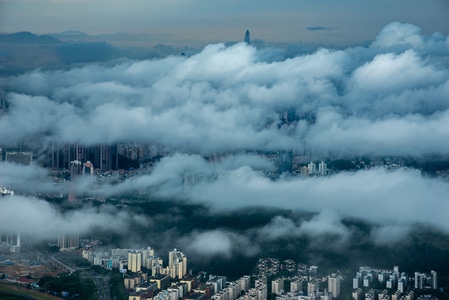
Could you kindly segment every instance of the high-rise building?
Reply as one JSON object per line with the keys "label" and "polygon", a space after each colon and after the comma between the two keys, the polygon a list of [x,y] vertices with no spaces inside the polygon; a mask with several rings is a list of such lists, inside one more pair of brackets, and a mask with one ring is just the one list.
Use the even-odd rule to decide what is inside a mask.
{"label": "high-rise building", "polygon": [[340,293],[340,276],[339,276],[335,274],[330,274],[332,275],[328,276],[328,291],[331,292],[333,297],[338,297]]}
{"label": "high-rise building", "polygon": [[33,156],[32,152],[6,152],[5,159],[8,162],[16,163],[21,164],[27,165],[31,163],[32,161]]}
{"label": "high-rise building", "polygon": [[415,277],[414,284],[414,288],[417,289],[423,289],[423,274],[418,272],[415,272],[415,274],[414,279]]}
{"label": "high-rise building", "polygon": [[319,165],[318,173],[322,176],[326,176],[327,174],[327,164],[322,161]]}
{"label": "high-rise building", "polygon": [[312,175],[316,173],[316,164],[312,162],[311,161],[308,165],[309,175]]}
{"label": "high-rise building", "polygon": [[294,280],[296,281],[291,281],[290,284],[290,291],[293,292],[298,292],[302,291],[303,285],[303,281],[301,280]]}
{"label": "high-rise building", "polygon": [[244,40],[245,43],[249,45],[251,44],[251,39],[249,30],[248,29],[245,33]]}
{"label": "high-rise building", "polygon": [[73,160],[75,161],[71,161],[70,168],[71,181],[69,186],[68,199],[69,202],[73,202],[77,200],[76,191],[76,182],[78,178],[82,173],[82,163],[77,160]]}
{"label": "high-rise building", "polygon": [[139,251],[130,251],[128,254],[128,271],[134,272],[138,272],[141,271],[142,261],[142,253]]}
{"label": "high-rise building", "polygon": [[[20,250],[21,244],[20,233],[14,230],[6,230],[0,232],[0,244],[4,245],[9,248],[9,251],[18,253]],[[10,197],[14,195],[14,191],[1,187],[0,188],[0,200],[1,202],[3,197]]]}
{"label": "high-rise building", "polygon": [[79,234],[75,232],[71,232],[73,233],[59,233],[58,236],[58,247],[62,250],[71,250],[75,249],[79,247],[80,237],[79,239]]}
{"label": "high-rise building", "polygon": [[319,291],[319,281],[314,280],[309,282],[308,281],[307,290],[307,296],[314,295]]}
{"label": "high-rise building", "polygon": [[93,164],[89,161],[87,161],[87,162],[83,164],[83,169],[82,174],[92,175],[94,172],[94,168]]}
{"label": "high-rise building", "polygon": [[309,170],[307,166],[302,166],[304,167],[301,167],[300,171],[301,177],[308,177],[309,175]]}
{"label": "high-rise building", "polygon": [[434,289],[438,289],[438,285],[437,280],[438,280],[437,276],[437,272],[433,270],[431,272],[431,288]]}
{"label": "high-rise building", "polygon": [[274,293],[278,295],[281,295],[284,291],[284,280],[282,279],[277,279],[272,281],[272,293]]}
{"label": "high-rise building", "polygon": [[187,273],[187,258],[183,253],[179,251],[175,248],[174,250],[169,252],[169,263],[168,267],[170,274],[166,274],[171,276],[172,278],[176,278],[176,277],[180,279],[186,275]]}

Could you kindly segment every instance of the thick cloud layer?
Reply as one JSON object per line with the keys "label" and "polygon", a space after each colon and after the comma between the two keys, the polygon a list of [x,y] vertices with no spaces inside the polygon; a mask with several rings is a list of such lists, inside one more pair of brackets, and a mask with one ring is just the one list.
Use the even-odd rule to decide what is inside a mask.
{"label": "thick cloud layer", "polygon": [[[436,33],[430,36],[421,35],[419,28],[411,24],[391,23],[384,28],[370,46],[342,50],[320,49],[313,53],[274,61],[264,59],[269,49],[258,50],[242,43],[231,46],[220,44],[210,45],[191,57],[175,56],[157,60],[123,62],[116,65],[88,65],[75,69],[45,72],[38,70],[8,79],[10,111],[0,118],[0,128],[10,128],[0,133],[0,139],[6,143],[36,135],[41,135],[61,143],[104,144],[133,140],[158,144],[187,152],[207,152],[249,150],[302,150],[306,148],[322,153],[359,155],[372,153],[398,155],[448,154],[448,145],[444,141],[449,138],[447,127],[449,103],[446,98],[449,93],[449,37]],[[299,120],[291,124],[280,125],[278,114],[292,109]],[[305,116],[316,115],[316,123],[307,122]]]}
{"label": "thick cloud layer", "polygon": [[[257,239],[275,240],[280,237],[337,236],[336,243],[346,243],[352,230],[343,224],[345,219],[361,219],[374,225],[370,237],[380,245],[401,240],[415,223],[423,224],[449,232],[448,209],[449,184],[443,180],[423,177],[417,170],[395,170],[373,169],[324,177],[302,178],[285,176],[275,180],[268,179],[263,172],[274,168],[274,164],[262,156],[235,153],[247,150],[310,150],[319,155],[362,155],[367,154],[417,156],[430,154],[449,155],[449,37],[436,33],[430,36],[421,35],[419,27],[409,24],[393,23],[386,26],[370,46],[342,50],[320,49],[313,53],[286,59],[267,60],[269,49],[260,50],[244,44],[226,46],[222,44],[210,45],[191,57],[181,56],[149,61],[130,61],[114,65],[88,65],[74,69],[44,72],[37,70],[7,80],[9,111],[0,117],[0,140],[6,144],[36,136],[46,141],[92,145],[131,141],[154,143],[173,150],[173,154],[165,157],[147,174],[136,176],[114,185],[106,183],[93,186],[92,178],[78,181],[78,191],[103,197],[146,191],[151,196],[204,204],[214,212],[231,212],[250,207],[265,207],[313,213],[313,217],[300,221],[279,215],[267,223],[242,233],[225,228],[197,229],[178,241],[190,251],[206,256],[214,255],[228,257],[236,252],[251,255],[258,252]],[[111,209],[99,210],[89,208],[65,215],[41,200],[19,196],[0,202],[0,219],[9,221],[1,223],[30,233],[36,230],[41,234],[56,228],[68,229],[84,220],[82,232],[92,227],[111,226],[124,229],[129,223],[152,224],[151,220]],[[0,185],[27,192],[64,192],[67,186],[54,184],[47,172],[33,165],[26,167],[4,163],[0,167]],[[232,151],[229,155],[214,163],[208,162],[199,154]],[[294,122],[281,123],[278,113],[293,110],[298,119]]]}

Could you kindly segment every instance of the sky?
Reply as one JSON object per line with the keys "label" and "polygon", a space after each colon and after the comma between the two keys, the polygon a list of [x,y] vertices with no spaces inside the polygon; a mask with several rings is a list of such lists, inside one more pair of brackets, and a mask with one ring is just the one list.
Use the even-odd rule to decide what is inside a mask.
{"label": "sky", "polygon": [[361,1],[345,0],[339,1],[317,0],[286,1],[252,0],[242,1],[238,0],[220,1],[194,0],[177,0],[161,1],[135,0],[129,1],[115,0],[0,0],[0,32],[30,31],[39,34],[78,30],[91,34],[114,33],[120,32],[149,34],[160,43],[191,46],[205,45],[217,42],[241,41],[247,28],[252,32],[252,38],[272,43],[307,43],[338,46],[338,47],[364,43],[374,38],[384,25],[394,21],[412,23],[422,28],[423,32],[428,34],[438,31],[446,35],[449,31],[449,3],[444,0],[397,0]]}

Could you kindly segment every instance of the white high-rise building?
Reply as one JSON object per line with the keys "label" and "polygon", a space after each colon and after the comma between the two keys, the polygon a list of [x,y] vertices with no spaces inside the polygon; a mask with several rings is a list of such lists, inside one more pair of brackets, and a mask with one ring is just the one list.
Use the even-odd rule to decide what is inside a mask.
{"label": "white high-rise building", "polygon": [[335,274],[330,274],[332,275],[328,276],[328,291],[332,293],[332,296],[336,298],[337,297],[340,295],[340,276],[338,276]]}
{"label": "white high-rise building", "polygon": [[423,274],[418,272],[415,272],[414,288],[417,289],[423,289]]}
{"label": "white high-rise building", "polygon": [[316,169],[316,164],[312,162],[311,161],[308,165],[309,174],[311,175],[315,174],[317,170]]}
{"label": "white high-rise building", "polygon": [[322,161],[323,162],[319,163],[318,173],[322,176],[326,176],[327,174],[327,164]]}
{"label": "white high-rise building", "polygon": [[284,280],[282,279],[277,279],[272,281],[272,293],[274,293],[278,295],[282,294],[284,291]]}
{"label": "white high-rise building", "polygon": [[[9,248],[9,251],[19,253],[20,251],[21,244],[20,233],[14,230],[6,230],[4,231],[0,231],[0,244],[2,244]],[[2,198],[5,197],[10,197],[14,196],[14,191],[6,188],[0,187],[0,201],[2,201],[1,197]]]}
{"label": "white high-rise building", "polygon": [[153,249],[150,247],[146,248],[148,249],[142,249],[142,267],[147,267],[145,268],[150,269],[152,266],[152,261],[154,258],[154,249]]}
{"label": "white high-rise building", "polygon": [[294,280],[296,281],[291,281],[290,284],[290,291],[293,292],[298,292],[302,291],[303,285],[303,281],[301,280]]}
{"label": "white high-rise building", "polygon": [[433,270],[431,272],[431,288],[434,289],[438,289],[437,276],[437,272]]}

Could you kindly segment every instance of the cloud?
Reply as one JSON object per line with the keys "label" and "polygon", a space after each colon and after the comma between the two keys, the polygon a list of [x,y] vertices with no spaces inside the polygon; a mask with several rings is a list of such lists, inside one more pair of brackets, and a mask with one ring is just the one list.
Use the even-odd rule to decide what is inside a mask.
{"label": "cloud", "polygon": [[221,256],[225,258],[231,258],[236,254],[248,256],[255,256],[260,250],[257,245],[253,243],[246,237],[240,234],[220,229],[208,231],[199,233],[195,232],[186,238],[187,250],[196,257],[199,256],[205,258],[210,258],[216,256]]}
{"label": "cloud", "polygon": [[[447,68],[448,37],[438,33],[428,36],[422,35],[418,27],[410,24],[393,23],[386,26],[370,46],[342,50],[320,49],[310,54],[299,54],[292,58],[265,60],[268,51],[274,51],[279,56],[278,49],[267,48],[259,49],[240,43],[229,46],[222,44],[209,45],[200,52],[189,57],[173,56],[161,59],[86,65],[67,70],[47,71],[37,70],[8,79],[6,83],[10,105],[9,112],[0,118],[0,126],[11,130],[0,132],[0,138],[7,143],[38,135],[49,141],[90,145],[115,143],[125,141],[141,141],[185,152],[204,153],[255,150],[301,150],[305,145],[324,154],[341,150],[344,154],[357,155],[370,154],[364,144],[378,144],[377,135],[369,135],[381,127],[386,141],[393,141],[402,135],[395,130],[395,125],[412,126],[418,121],[423,136],[431,136],[436,126],[441,126],[449,108],[446,100],[449,84],[449,72]],[[440,135],[429,143],[408,140],[406,148],[385,142],[381,149],[390,155],[406,155],[447,154],[447,148],[440,142],[449,136],[442,128]],[[359,135],[351,134],[351,149],[342,149],[343,145],[309,142],[335,132],[336,122],[328,122],[331,116],[349,126],[351,131],[363,127]],[[279,113],[292,109],[298,121],[281,127]],[[317,114],[316,124],[306,123],[305,115]]]}
{"label": "cloud", "polygon": [[311,31],[325,31],[334,30],[335,28],[323,26],[310,26],[305,28],[308,30]]}
{"label": "cloud", "polygon": [[385,26],[378,35],[373,42],[372,45],[376,47],[386,47],[409,46],[415,48],[422,47],[424,43],[423,39],[421,35],[421,29],[417,26],[407,23],[394,22]]}
{"label": "cloud", "polygon": [[70,233],[75,232],[81,235],[88,233],[95,229],[114,232],[127,232],[129,226],[135,222],[136,226],[148,225],[148,221],[141,216],[118,210],[111,206],[101,207],[103,208],[85,207],[80,209],[63,212],[53,205],[45,201],[30,197],[16,196],[2,198],[0,202],[0,217],[3,221],[1,231],[8,231],[19,232],[34,239],[40,239],[47,240],[56,239],[59,233]]}
{"label": "cloud", "polygon": [[[77,182],[78,190],[104,197],[144,191],[151,196],[204,204],[213,211],[232,211],[249,207],[262,207],[311,212],[315,217],[300,221],[278,216],[258,229],[270,240],[285,236],[318,236],[335,235],[345,239],[351,233],[342,220],[349,218],[361,219],[375,225],[370,237],[379,244],[399,240],[414,223],[425,224],[449,232],[449,224],[445,215],[449,185],[443,180],[425,177],[415,170],[395,170],[372,169],[351,173],[341,173],[328,177],[302,178],[283,176],[276,180],[265,177],[264,171],[272,171],[277,165],[258,153],[273,151],[312,153],[318,157],[349,157],[365,155],[387,155],[419,158],[426,155],[448,156],[449,152],[449,103],[448,36],[438,33],[423,35],[418,27],[410,24],[393,23],[386,26],[369,46],[338,50],[321,48],[312,53],[281,59],[279,49],[260,49],[241,43],[232,45],[214,44],[191,56],[172,56],[161,59],[88,64],[65,70],[36,70],[6,79],[5,88],[10,107],[0,118],[0,139],[5,146],[34,137],[46,147],[52,142],[94,145],[136,141],[160,147],[171,154],[161,159],[150,172],[140,174],[117,184],[103,183],[94,188],[92,178]],[[87,215],[82,230],[104,224],[112,218],[122,225],[131,215],[90,208],[69,214],[63,214],[50,205],[33,198],[18,197],[2,203],[1,215],[25,231],[35,228],[40,233],[69,224],[75,226],[82,214]],[[0,185],[26,192],[64,192],[66,185],[55,185],[47,171],[34,165],[23,166],[1,163],[0,168]],[[252,239],[226,229],[215,228],[191,233],[191,250],[206,255],[204,250],[225,257],[237,251],[243,252]],[[10,218],[25,207],[43,212],[34,219],[30,209],[22,214],[32,220],[30,227]],[[285,112],[296,116],[294,122],[279,119]],[[136,218],[138,224],[151,224],[144,218]],[[389,230],[393,233],[387,240],[383,234]],[[254,253],[258,248],[247,247]]]}

